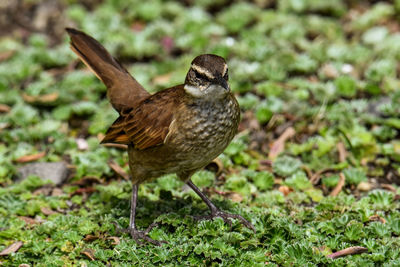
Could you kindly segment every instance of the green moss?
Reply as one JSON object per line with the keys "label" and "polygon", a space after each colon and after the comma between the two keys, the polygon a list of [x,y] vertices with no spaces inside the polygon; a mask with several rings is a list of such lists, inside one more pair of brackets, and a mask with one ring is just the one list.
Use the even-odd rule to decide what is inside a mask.
{"label": "green moss", "polygon": [[[0,230],[0,251],[18,240],[24,244],[17,252],[0,258],[1,265],[8,266],[27,264],[34,266],[155,266],[399,266],[400,207],[394,193],[381,189],[363,193],[356,187],[363,181],[381,188],[381,183],[393,182],[392,187],[399,193],[397,182],[400,172],[399,118],[400,100],[397,62],[400,58],[399,37],[395,28],[400,1],[360,3],[343,1],[305,0],[282,0],[273,5],[267,1],[247,1],[207,0],[178,2],[157,0],[97,1],[83,5],[78,1],[67,0],[63,14],[72,24],[95,37],[151,92],[182,83],[193,57],[203,53],[216,53],[226,58],[229,66],[230,85],[243,110],[239,133],[219,158],[222,164],[196,173],[192,178],[222,210],[241,215],[253,223],[257,230],[255,234],[234,220],[231,227],[221,219],[197,222],[191,216],[209,214],[206,205],[173,174],[140,185],[137,218],[138,227],[143,230],[154,221],[161,223],[149,233],[151,238],[169,241],[161,247],[139,245],[127,234],[117,232],[114,222],[125,228],[129,223],[131,184],[118,176],[109,166],[110,158],[128,172],[127,156],[124,150],[99,146],[99,139],[118,116],[106,98],[106,87],[80,63],[76,66],[76,56],[70,51],[67,38],[54,38],[53,32],[14,31],[14,27],[0,38]],[[46,151],[41,161],[68,161],[72,177],[57,191],[54,186],[33,176],[21,182],[15,180],[21,157]],[[290,126],[296,133],[284,141],[280,155],[274,161],[267,157],[272,146]],[[331,260],[326,255],[351,246],[365,246],[369,252]],[[338,182],[340,171],[345,175],[346,183],[337,197],[328,196]],[[41,10],[47,4],[32,0],[20,5],[30,10]],[[40,98],[48,94],[56,95],[52,101],[29,101],[28,96]],[[88,149],[77,146],[76,138],[85,138]],[[89,260],[88,251],[93,252],[94,261]]]}

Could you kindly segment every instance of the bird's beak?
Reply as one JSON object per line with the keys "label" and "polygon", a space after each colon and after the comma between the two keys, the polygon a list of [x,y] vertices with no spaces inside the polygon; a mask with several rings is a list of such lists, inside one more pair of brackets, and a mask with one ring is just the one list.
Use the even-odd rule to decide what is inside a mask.
{"label": "bird's beak", "polygon": [[217,83],[221,86],[228,91],[230,91],[230,87],[227,81],[222,77],[218,77],[217,79]]}

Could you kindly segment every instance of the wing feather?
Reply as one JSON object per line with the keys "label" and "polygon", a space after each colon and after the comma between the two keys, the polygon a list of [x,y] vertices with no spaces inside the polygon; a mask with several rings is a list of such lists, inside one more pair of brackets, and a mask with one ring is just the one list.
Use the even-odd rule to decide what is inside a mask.
{"label": "wing feather", "polygon": [[169,127],[173,120],[174,114],[179,107],[184,93],[182,85],[164,90],[153,95],[146,99],[128,113],[121,113],[120,117],[114,122],[107,132],[105,137],[101,143],[112,143],[133,144],[135,148],[142,150],[159,145],[163,144],[165,139],[169,132]]}

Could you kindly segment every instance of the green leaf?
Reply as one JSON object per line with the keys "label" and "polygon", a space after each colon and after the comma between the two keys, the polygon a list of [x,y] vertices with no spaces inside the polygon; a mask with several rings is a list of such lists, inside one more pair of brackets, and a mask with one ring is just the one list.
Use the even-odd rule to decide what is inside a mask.
{"label": "green leaf", "polygon": [[339,76],[335,81],[335,83],[336,89],[339,94],[339,95],[347,97],[354,97],[356,94],[357,90],[356,85],[356,81],[355,83],[354,79],[349,76]]}
{"label": "green leaf", "polygon": [[339,175],[330,175],[332,176],[323,177],[322,180],[322,184],[328,187],[329,188],[334,188],[337,184],[339,181]]}
{"label": "green leaf", "polygon": [[264,102],[259,105],[256,111],[256,117],[259,122],[263,124],[268,122],[271,118],[273,114],[273,113],[270,108],[268,104]]}
{"label": "green leaf", "polygon": [[213,185],[215,178],[215,174],[209,171],[203,170],[195,173],[191,178],[191,179],[195,185],[196,185],[199,187],[209,187]]}
{"label": "green leaf", "polygon": [[303,171],[297,171],[288,178],[283,182],[290,187],[291,187],[298,190],[302,190],[308,189],[312,187],[312,185],[310,181],[306,175]]}
{"label": "green leaf", "polygon": [[273,168],[274,172],[281,176],[286,177],[296,172],[301,166],[301,161],[297,159],[287,156],[282,156],[277,158],[273,164]]}
{"label": "green leaf", "polygon": [[261,190],[267,190],[272,188],[274,184],[274,177],[272,173],[265,171],[258,172],[258,173],[252,177],[254,183],[260,191]]}
{"label": "green leaf", "polygon": [[231,175],[227,180],[225,184],[226,188],[233,191],[243,194],[245,196],[246,196],[250,195],[252,190],[250,185],[246,178],[242,176],[235,175]]}
{"label": "green leaf", "polygon": [[367,181],[367,178],[365,174],[362,170],[354,168],[349,168],[351,169],[347,169],[343,170],[343,174],[344,174],[346,179],[346,183],[349,184],[357,185],[361,182],[363,182]]}

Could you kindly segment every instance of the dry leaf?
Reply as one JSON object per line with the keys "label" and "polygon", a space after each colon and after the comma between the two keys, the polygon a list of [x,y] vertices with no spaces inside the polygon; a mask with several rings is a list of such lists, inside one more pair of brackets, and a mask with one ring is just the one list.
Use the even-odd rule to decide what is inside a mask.
{"label": "dry leaf", "polygon": [[56,210],[58,213],[66,214],[68,212],[66,210],[59,207],[57,207]]}
{"label": "dry leaf", "polygon": [[15,52],[14,50],[7,50],[9,51],[4,51],[0,52],[0,62],[5,61],[13,56]]}
{"label": "dry leaf", "polygon": [[369,161],[369,159],[367,158],[362,158],[360,161],[361,165],[363,166],[367,166]]}
{"label": "dry leaf", "polygon": [[368,249],[363,247],[357,246],[353,246],[355,247],[350,247],[339,251],[331,254],[327,256],[328,258],[335,259],[339,257],[356,254],[360,254],[368,251]]}
{"label": "dry leaf", "polygon": [[95,261],[94,252],[92,249],[85,249],[80,253],[86,256],[91,260],[93,261],[94,259]]}
{"label": "dry leaf", "polygon": [[339,179],[338,183],[335,187],[330,194],[330,196],[337,196],[341,191],[345,183],[345,177],[343,173],[340,173],[339,175]]}
{"label": "dry leaf", "polygon": [[23,243],[22,241],[18,241],[16,242],[15,242],[1,251],[0,254],[0,256],[10,255],[9,254],[17,252],[21,247],[22,247]]}
{"label": "dry leaf", "polygon": [[40,209],[43,214],[47,216],[50,215],[58,213],[50,209],[45,207],[41,207]]}
{"label": "dry leaf", "polygon": [[278,190],[282,193],[283,193],[284,196],[286,196],[290,193],[293,192],[293,189],[285,185],[281,185],[283,186],[280,186]]}
{"label": "dry leaf", "polygon": [[36,154],[26,155],[25,155],[18,158],[15,161],[19,163],[23,163],[35,161],[45,156],[46,154],[46,152],[44,151]]}
{"label": "dry leaf", "polygon": [[138,32],[142,31],[145,27],[146,25],[142,22],[137,21],[131,24],[131,28],[133,31]]}
{"label": "dry leaf", "polygon": [[55,92],[54,93],[44,94],[45,95],[31,96],[24,93],[22,95],[23,99],[28,103],[49,103],[53,102],[57,100],[59,96],[59,93]]}
{"label": "dry leaf", "polygon": [[59,188],[54,188],[52,191],[51,196],[60,196],[64,194],[63,190]]}
{"label": "dry leaf", "polygon": [[85,188],[80,188],[75,191],[72,195],[76,195],[89,194],[94,192],[97,190],[93,187],[87,187]]}
{"label": "dry leaf", "polygon": [[118,245],[120,243],[120,239],[119,238],[115,236],[112,236],[107,238],[109,240],[113,240],[112,245]]}
{"label": "dry leaf", "polygon": [[49,196],[53,189],[53,185],[45,185],[37,189],[33,192],[33,195],[42,195],[40,194],[47,196]]}
{"label": "dry leaf", "polygon": [[370,217],[369,216],[369,221],[378,221],[384,224],[386,223],[386,220],[378,215],[376,214],[374,215]]}
{"label": "dry leaf", "polygon": [[172,75],[170,74],[172,73],[168,73],[166,74],[165,74],[157,76],[153,79],[153,83],[156,85],[160,85],[168,83]]}
{"label": "dry leaf", "polygon": [[261,165],[267,166],[268,167],[272,167],[273,162],[271,160],[263,159],[264,160],[260,160],[259,163]]}
{"label": "dry leaf", "polygon": [[88,234],[88,236],[87,234],[83,240],[87,242],[90,242],[98,239],[100,237],[92,235]]}
{"label": "dry leaf", "polygon": [[10,111],[11,109],[11,107],[7,105],[3,104],[0,104],[0,113],[6,113]]}
{"label": "dry leaf", "polygon": [[295,131],[293,127],[288,127],[282,134],[271,146],[268,157],[270,159],[275,159],[284,149],[286,140],[294,136],[296,132]]}
{"label": "dry leaf", "polygon": [[331,64],[324,64],[321,69],[323,74],[328,78],[330,79],[334,79],[338,77],[339,75],[339,73],[337,69]]}
{"label": "dry leaf", "polygon": [[108,163],[109,167],[112,169],[119,175],[126,180],[129,180],[129,176],[117,163],[112,160],[109,160]]}
{"label": "dry leaf", "polygon": [[18,216],[19,219],[23,220],[26,224],[33,225],[39,223],[34,219],[29,217],[23,216]]}
{"label": "dry leaf", "polygon": [[229,199],[230,199],[235,202],[239,202],[243,201],[243,196],[238,193],[235,193],[233,192],[228,195]]}

